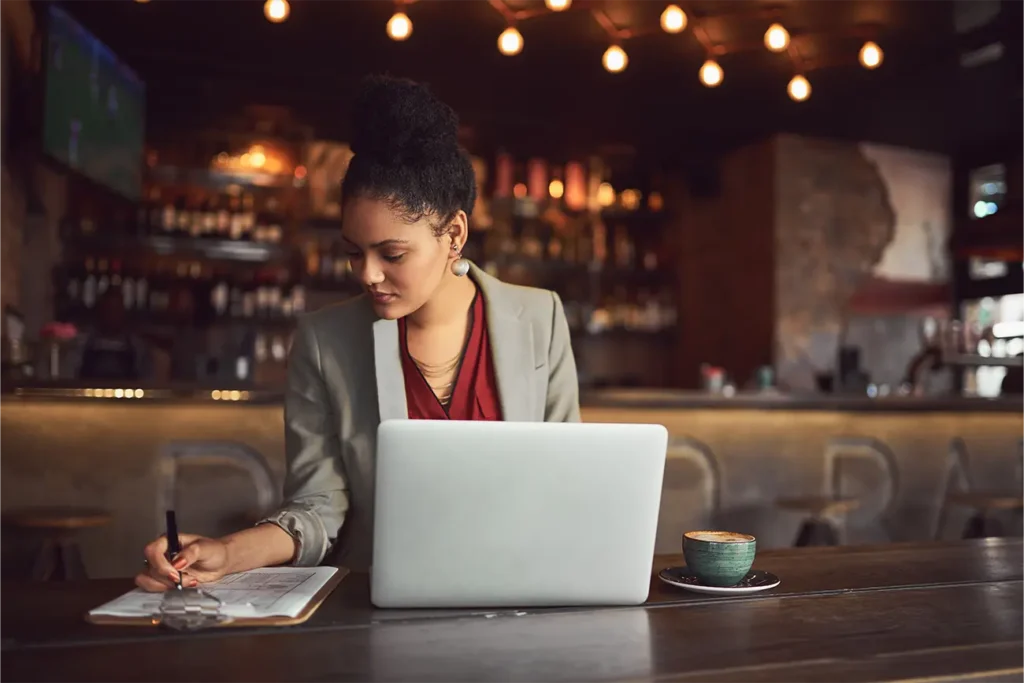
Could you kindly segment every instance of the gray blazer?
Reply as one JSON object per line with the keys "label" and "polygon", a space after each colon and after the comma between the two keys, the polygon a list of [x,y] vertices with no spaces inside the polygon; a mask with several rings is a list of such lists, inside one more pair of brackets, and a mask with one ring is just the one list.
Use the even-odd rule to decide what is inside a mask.
{"label": "gray blazer", "polygon": [[[332,549],[336,550],[335,563],[357,571],[368,569],[372,556],[376,432],[381,420],[407,418],[407,404],[401,363],[397,321],[378,319],[366,295],[303,316],[298,325],[289,359],[285,414],[287,470],[284,490],[286,505],[260,523],[275,523],[295,538],[299,546],[294,564],[304,566],[318,565]],[[507,421],[579,422],[578,381],[569,330],[560,299],[553,291],[504,284],[472,265],[470,273],[485,299],[489,338],[503,418]]]}

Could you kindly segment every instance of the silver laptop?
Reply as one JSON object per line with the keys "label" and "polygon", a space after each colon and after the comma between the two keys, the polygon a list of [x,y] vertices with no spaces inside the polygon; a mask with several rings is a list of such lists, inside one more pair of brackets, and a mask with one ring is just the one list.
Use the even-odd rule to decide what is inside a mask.
{"label": "silver laptop", "polygon": [[667,431],[662,425],[390,420],[380,424],[378,434],[371,597],[374,606],[388,608],[526,607],[642,604],[648,597],[667,446]]}

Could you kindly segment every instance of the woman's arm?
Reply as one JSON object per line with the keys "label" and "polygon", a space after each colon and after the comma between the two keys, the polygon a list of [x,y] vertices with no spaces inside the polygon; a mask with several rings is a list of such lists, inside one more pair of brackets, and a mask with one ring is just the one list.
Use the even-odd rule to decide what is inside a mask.
{"label": "woman's arm", "polygon": [[[286,505],[260,523],[276,526],[294,541],[295,548],[292,557],[281,559],[299,566],[312,566],[320,563],[336,541],[348,508],[347,484],[341,457],[337,423],[323,378],[320,351],[315,331],[306,318],[298,326],[288,362],[288,381],[285,402],[285,440],[287,468],[284,492]],[[241,557],[249,557],[250,536],[246,535],[236,540]]]}
{"label": "woman's arm", "polygon": [[553,300],[553,312],[548,362],[549,374],[547,398],[545,408],[545,422],[581,422],[579,403],[579,385],[569,329],[562,303],[557,293],[551,292]]}

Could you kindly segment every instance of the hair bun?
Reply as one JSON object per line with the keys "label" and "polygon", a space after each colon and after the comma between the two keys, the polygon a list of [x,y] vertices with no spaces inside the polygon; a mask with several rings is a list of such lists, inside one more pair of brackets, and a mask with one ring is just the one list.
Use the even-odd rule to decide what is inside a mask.
{"label": "hair bun", "polygon": [[352,150],[354,154],[385,165],[427,165],[459,154],[457,135],[458,117],[452,109],[435,97],[426,86],[410,80],[381,76],[370,76],[363,81],[354,106]]}

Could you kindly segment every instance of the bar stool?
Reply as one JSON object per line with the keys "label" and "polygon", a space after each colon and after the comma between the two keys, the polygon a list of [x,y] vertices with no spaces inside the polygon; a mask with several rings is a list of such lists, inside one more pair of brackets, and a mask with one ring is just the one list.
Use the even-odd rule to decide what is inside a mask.
{"label": "bar stool", "polygon": [[885,485],[882,504],[875,518],[885,527],[889,511],[898,490],[898,474],[895,456],[885,444],[874,439],[855,437],[839,437],[828,440],[824,454],[825,466],[824,487],[828,492],[824,495],[782,497],[776,500],[776,507],[784,510],[802,512],[805,516],[794,543],[796,547],[816,545],[839,545],[843,543],[848,515],[862,506],[862,501],[858,497],[842,495],[843,464],[854,459],[867,459],[876,462],[885,476]]}
{"label": "bar stool", "polygon": [[[706,444],[692,437],[673,437],[668,444],[656,546],[656,552],[678,552],[683,532],[699,528],[716,528],[714,520],[719,510],[722,474],[715,454]],[[682,493],[692,484],[692,465],[701,469],[700,485],[707,516],[699,520],[687,519],[687,510],[681,509],[680,503],[689,501],[690,497]]]}
{"label": "bar stool", "polygon": [[161,446],[157,463],[159,482],[156,498],[156,529],[162,529],[166,510],[175,508],[175,502],[179,468],[183,465],[228,466],[239,469],[247,473],[255,489],[256,505],[254,509],[242,511],[237,520],[247,526],[255,523],[273,510],[277,502],[279,491],[268,463],[260,452],[245,444],[229,441],[171,441]]}
{"label": "bar stool", "polygon": [[3,514],[3,525],[38,538],[38,547],[33,558],[30,579],[36,581],[88,579],[77,537],[82,530],[104,526],[112,522],[112,515],[104,509],[59,506],[26,508],[9,511]]}
{"label": "bar stool", "polygon": [[[942,503],[939,510],[934,536],[938,541],[945,530],[949,507],[962,507],[972,511],[961,535],[963,539],[1000,536],[1004,534],[1003,524],[995,515],[1000,512],[1019,513],[1024,510],[1024,498],[1020,494],[1021,473],[1024,461],[1024,438],[1019,443],[1021,454],[1016,467],[1015,490],[976,490],[970,466],[969,451],[963,438],[957,437],[950,441],[948,453],[949,465]],[[958,484],[965,490],[958,490]]]}

